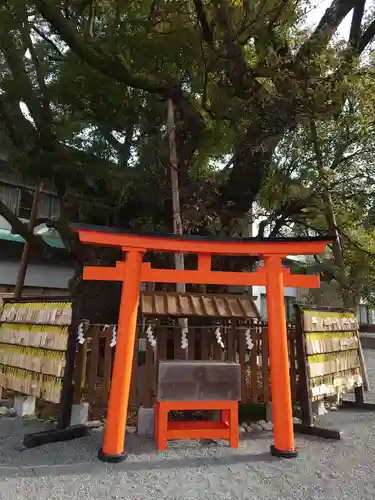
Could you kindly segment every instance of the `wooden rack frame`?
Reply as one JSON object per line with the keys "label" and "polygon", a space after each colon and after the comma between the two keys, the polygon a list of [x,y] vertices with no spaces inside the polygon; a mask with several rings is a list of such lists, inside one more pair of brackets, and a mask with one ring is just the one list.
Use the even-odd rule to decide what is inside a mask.
{"label": "wooden rack frame", "polygon": [[[330,439],[340,440],[342,436],[341,430],[323,428],[314,425],[313,413],[309,386],[308,357],[304,327],[304,310],[320,312],[337,313],[355,313],[350,309],[338,308],[326,306],[303,305],[295,304],[296,316],[296,347],[298,360],[298,364],[300,368],[299,391],[302,414],[302,424],[294,424],[295,431],[303,434]],[[361,368],[363,381],[363,385],[354,389],[355,397],[355,401],[343,401],[340,408],[357,409],[375,411],[375,403],[364,403],[364,386],[367,386],[367,375],[360,340],[358,336],[358,344],[359,357],[361,361]]]}

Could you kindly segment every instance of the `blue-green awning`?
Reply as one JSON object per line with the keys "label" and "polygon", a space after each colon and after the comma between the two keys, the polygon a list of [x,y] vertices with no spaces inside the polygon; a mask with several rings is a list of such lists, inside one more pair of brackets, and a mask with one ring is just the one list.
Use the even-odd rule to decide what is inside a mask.
{"label": "blue-green awning", "polygon": [[[0,229],[0,241],[9,241],[17,243],[25,243],[25,241],[23,237],[18,234],[13,234],[10,230],[4,229]],[[47,244],[53,248],[56,248],[65,249],[65,247],[61,239],[53,238],[47,238],[42,235],[40,236],[45,240]]]}

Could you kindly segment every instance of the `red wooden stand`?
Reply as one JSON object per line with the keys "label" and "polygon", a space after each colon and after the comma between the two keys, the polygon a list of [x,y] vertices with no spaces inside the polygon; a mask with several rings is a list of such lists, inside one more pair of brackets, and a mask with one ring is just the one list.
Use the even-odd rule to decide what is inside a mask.
{"label": "red wooden stand", "polygon": [[[199,439],[223,439],[228,440],[231,448],[238,448],[239,437],[238,418],[238,401],[192,401],[172,402],[169,401],[165,402],[157,402],[156,406],[155,425],[155,436],[158,450],[166,450],[168,440]],[[168,421],[168,412],[173,410],[177,411],[190,410],[219,410],[221,413],[220,421],[180,421],[174,422]]]}

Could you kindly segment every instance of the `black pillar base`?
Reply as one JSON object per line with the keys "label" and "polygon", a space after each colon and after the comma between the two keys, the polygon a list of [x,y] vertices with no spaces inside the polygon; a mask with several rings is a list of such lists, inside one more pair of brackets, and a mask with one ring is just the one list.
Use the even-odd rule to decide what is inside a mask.
{"label": "black pillar base", "polygon": [[375,411],[375,405],[374,403],[370,403],[357,401],[351,401],[343,400],[340,405],[340,409],[355,409],[367,411]]}
{"label": "black pillar base", "polygon": [[270,446],[271,455],[277,457],[281,458],[285,458],[289,459],[291,458],[295,458],[298,456],[298,452],[296,450],[292,451],[287,451],[279,450],[273,445]]}
{"label": "black pillar base", "polygon": [[102,447],[98,452],[98,459],[101,461],[111,463],[119,463],[125,461],[127,458],[127,454],[124,452],[120,454],[113,455],[104,453]]}
{"label": "black pillar base", "polygon": [[294,431],[303,434],[327,439],[340,440],[343,434],[342,432],[334,429],[328,429],[305,424],[294,424]]}
{"label": "black pillar base", "polygon": [[26,448],[31,448],[36,447],[55,442],[59,442],[71,440],[86,436],[89,434],[89,428],[84,425],[79,425],[61,429],[54,429],[28,434],[24,435],[23,443]]}

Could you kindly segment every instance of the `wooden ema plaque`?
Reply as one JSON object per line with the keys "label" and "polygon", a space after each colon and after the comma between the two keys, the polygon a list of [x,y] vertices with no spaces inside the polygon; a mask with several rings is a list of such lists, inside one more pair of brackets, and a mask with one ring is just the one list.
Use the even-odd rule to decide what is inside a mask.
{"label": "wooden ema plaque", "polygon": [[5,302],[0,312],[0,387],[18,392],[22,394],[35,396],[51,402],[59,403],[64,373],[68,334],[68,328],[71,322],[72,312],[72,305],[70,301],[46,301],[18,302]]}

